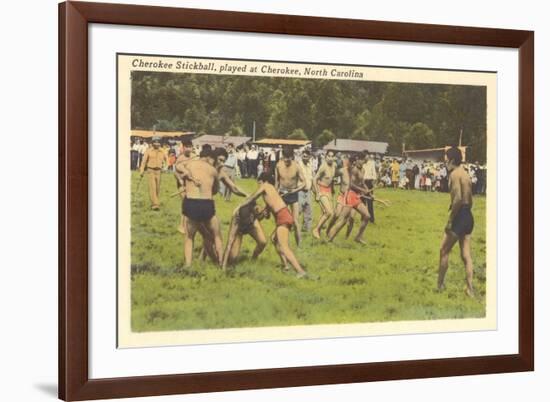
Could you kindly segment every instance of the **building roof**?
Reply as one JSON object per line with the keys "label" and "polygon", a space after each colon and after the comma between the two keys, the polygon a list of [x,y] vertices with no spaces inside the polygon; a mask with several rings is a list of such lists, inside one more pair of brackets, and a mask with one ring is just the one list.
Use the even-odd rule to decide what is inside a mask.
{"label": "building roof", "polygon": [[238,136],[234,136],[212,135],[206,134],[192,140],[193,146],[199,145],[203,145],[207,144],[211,145],[215,147],[219,147],[224,146],[230,143],[235,147],[242,145],[250,141],[251,137]]}
{"label": "building roof", "polygon": [[144,138],[150,138],[156,136],[163,138],[168,137],[173,137],[190,136],[195,134],[194,132],[174,131],[159,131],[139,130],[131,130],[131,136],[139,137]]}
{"label": "building roof", "polygon": [[280,145],[303,146],[310,144],[312,142],[309,140],[301,140],[285,139],[265,138],[255,142],[255,144],[262,146],[262,145],[271,146]]}
{"label": "building roof", "polygon": [[330,150],[340,152],[360,152],[367,151],[373,153],[386,154],[388,147],[388,143],[383,142],[369,141],[360,140],[344,139],[335,139],[323,147],[324,150]]}

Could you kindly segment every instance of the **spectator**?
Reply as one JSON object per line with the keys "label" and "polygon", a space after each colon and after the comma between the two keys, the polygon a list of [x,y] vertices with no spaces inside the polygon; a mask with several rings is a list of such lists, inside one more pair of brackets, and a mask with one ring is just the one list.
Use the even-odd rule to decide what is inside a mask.
{"label": "spectator", "polygon": [[144,156],[148,148],[148,144],[144,141],[142,139],[138,139],[138,147],[137,145],[138,157],[137,166],[140,167],[142,163],[143,159]]}
{"label": "spectator", "polygon": [[[223,169],[231,181],[235,182],[237,163],[237,156],[236,156],[233,144],[229,143],[226,150],[227,152],[227,157],[225,161]],[[226,186],[220,181],[220,192],[224,197],[225,201],[230,201],[232,192],[230,188]]]}
{"label": "spectator", "polygon": [[392,185],[395,190],[398,186],[400,175],[400,166],[399,162],[395,159],[394,158],[391,167],[391,177]]}
{"label": "spectator", "polygon": [[248,176],[255,178],[257,177],[258,155],[259,155],[255,145],[252,145],[250,149],[247,153]]}
{"label": "spectator", "polygon": [[170,148],[168,159],[168,170],[169,170],[173,172],[174,171],[174,167],[176,160],[176,155],[175,150],[171,149]]}
{"label": "spectator", "polygon": [[413,187],[418,190],[419,188],[420,190],[420,169],[418,165],[418,164],[415,163],[413,169],[414,182],[414,186]]}
{"label": "spectator", "polygon": [[[371,195],[373,195],[374,188],[377,178],[376,165],[372,155],[367,151],[365,155],[366,162],[363,166],[363,179],[366,186],[371,191]],[[370,217],[370,222],[373,223],[375,222],[374,211],[374,202],[372,198],[364,198],[363,196],[362,201],[366,203]]]}
{"label": "spectator", "polygon": [[245,149],[246,145],[239,147],[237,153],[237,160],[241,178],[245,178],[248,177],[247,170],[246,156],[247,152]]}
{"label": "spectator", "polygon": [[316,158],[311,158],[311,154],[309,150],[305,150],[302,154],[302,158],[297,162],[301,170],[305,180],[305,186],[303,190],[299,192],[299,203],[300,211],[303,217],[303,224],[301,230],[308,233],[311,229],[313,220],[312,199],[311,192],[312,194],[312,186],[314,174],[313,170],[312,161]]}
{"label": "spectator", "polygon": [[131,155],[130,161],[131,159],[131,169],[136,171],[139,167],[139,149],[140,141],[138,138],[136,141],[132,143],[131,148],[130,157]]}

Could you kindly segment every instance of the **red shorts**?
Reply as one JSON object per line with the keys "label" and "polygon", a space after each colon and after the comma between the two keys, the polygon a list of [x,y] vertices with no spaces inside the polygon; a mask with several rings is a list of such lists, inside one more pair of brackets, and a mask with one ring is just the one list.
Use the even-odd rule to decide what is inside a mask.
{"label": "red shorts", "polygon": [[321,184],[318,184],[319,192],[319,196],[329,196],[329,198],[332,194],[332,191],[330,186],[326,186]]}
{"label": "red shorts", "polygon": [[354,208],[361,203],[361,200],[359,196],[355,191],[351,190],[350,190],[344,194],[340,193],[337,202],[344,206],[348,206]]}
{"label": "red shorts", "polygon": [[286,207],[285,207],[276,212],[276,224],[277,226],[281,226],[285,225],[289,227],[291,227],[294,223],[293,217],[292,216],[288,208]]}

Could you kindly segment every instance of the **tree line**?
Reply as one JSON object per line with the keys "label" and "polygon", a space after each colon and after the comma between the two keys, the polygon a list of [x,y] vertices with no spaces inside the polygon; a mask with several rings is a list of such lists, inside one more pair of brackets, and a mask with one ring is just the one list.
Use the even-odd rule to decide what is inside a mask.
{"label": "tree line", "polygon": [[134,71],[132,75],[132,129],[168,131],[186,131],[222,135],[251,135],[255,123],[256,140],[266,137],[277,138],[308,139],[313,141],[314,146],[322,146],[335,138],[345,138],[389,142],[389,154],[400,154],[404,142],[408,150],[456,145],[462,131],[462,144],[470,146],[468,159],[486,162],[486,88],[480,86],[380,82],[315,79],[171,73]]}

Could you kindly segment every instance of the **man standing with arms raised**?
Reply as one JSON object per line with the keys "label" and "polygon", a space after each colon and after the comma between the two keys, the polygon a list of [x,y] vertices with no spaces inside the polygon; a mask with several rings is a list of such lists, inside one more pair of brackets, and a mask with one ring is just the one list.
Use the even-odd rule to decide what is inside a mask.
{"label": "man standing with arms raised", "polygon": [[298,201],[299,193],[305,187],[306,183],[302,171],[295,160],[294,162],[294,152],[292,148],[288,147],[283,150],[283,159],[278,162],[275,169],[275,186],[286,204],[290,209],[292,213],[295,232],[295,237],[297,245],[299,246],[301,241],[301,233],[298,227],[300,209]]}

